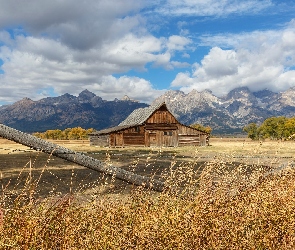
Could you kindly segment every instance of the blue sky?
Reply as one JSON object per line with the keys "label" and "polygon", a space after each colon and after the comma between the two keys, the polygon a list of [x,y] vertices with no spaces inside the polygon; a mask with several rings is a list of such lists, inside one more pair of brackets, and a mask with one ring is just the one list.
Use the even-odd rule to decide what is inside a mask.
{"label": "blue sky", "polygon": [[90,0],[86,1],[70,0],[0,0],[0,105],[12,103],[25,97],[35,100],[50,96],[55,96],[67,93],[75,95],[86,89],[107,100],[127,96],[145,102],[150,102],[155,98],[169,90],[181,90],[187,93],[194,89],[198,91],[209,89],[217,96],[222,96],[237,87],[248,86],[253,92],[267,88],[277,92],[286,90],[295,85],[295,1],[261,0],[109,0]]}

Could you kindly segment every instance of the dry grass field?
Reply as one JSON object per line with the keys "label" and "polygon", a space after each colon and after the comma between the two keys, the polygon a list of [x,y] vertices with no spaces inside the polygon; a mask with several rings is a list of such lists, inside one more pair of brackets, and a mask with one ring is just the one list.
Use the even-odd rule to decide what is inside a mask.
{"label": "dry grass field", "polygon": [[[295,153],[295,141],[268,141],[258,142],[243,138],[212,138],[208,147],[158,148],[104,148],[90,146],[87,141],[53,141],[58,144],[88,155],[110,164],[144,175],[163,180],[171,188],[161,194],[130,185],[108,176],[42,153],[33,151],[28,148],[0,138],[0,249],[295,249],[295,172],[293,168]],[[266,175],[269,171],[283,165],[288,167],[278,174]]]}
{"label": "dry grass field", "polygon": [[[69,148],[78,152],[82,152],[90,156],[137,173],[150,176],[154,175],[160,177],[169,170],[171,166],[175,169],[186,163],[194,163],[197,168],[201,168],[207,164],[221,161],[236,165],[241,164],[252,166],[260,165],[272,167],[287,163],[293,161],[295,156],[295,142],[270,141],[260,142],[254,141],[244,138],[212,138],[210,146],[206,147],[153,148],[105,148],[90,146],[88,141],[52,141],[55,143]],[[88,189],[93,190],[98,190],[97,186],[104,186],[101,190],[116,193],[122,193],[122,188],[130,190],[130,185],[120,181],[116,181],[112,180],[108,177],[89,169],[43,153],[37,152],[19,144],[4,139],[0,139],[0,181],[3,186],[7,186],[7,190],[11,190],[16,191],[18,188],[23,186],[28,177],[39,180],[39,184],[38,193],[43,196],[59,193],[63,194],[74,191],[84,192]],[[104,185],[107,183],[111,185]]]}

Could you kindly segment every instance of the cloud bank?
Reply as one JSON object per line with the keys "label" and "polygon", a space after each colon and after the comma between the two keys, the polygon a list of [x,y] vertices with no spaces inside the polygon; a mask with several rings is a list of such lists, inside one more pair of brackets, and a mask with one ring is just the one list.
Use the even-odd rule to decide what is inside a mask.
{"label": "cloud bank", "polygon": [[[231,89],[238,87],[247,86],[250,90],[255,91],[261,90],[267,88],[277,92],[285,90],[291,87],[295,86],[295,20],[292,20],[286,27],[280,30],[272,31],[254,32],[235,35],[235,34],[220,35],[211,37],[207,36],[201,39],[201,43],[206,44],[215,45],[206,56],[202,59],[201,63],[195,63],[191,72],[182,72],[178,74],[171,84],[172,87],[180,87],[181,90],[188,92],[194,89],[200,91],[209,89],[219,96],[226,94]],[[221,47],[233,47],[233,49],[224,49]]]}
{"label": "cloud bank", "polygon": [[[171,87],[186,91],[212,89],[217,95],[221,95],[238,86],[249,86],[253,91],[266,87],[278,91],[295,85],[294,76],[294,34],[295,20],[291,21],[287,26],[261,31],[220,32],[219,34],[201,33],[196,32],[196,20],[205,23],[209,20],[213,24],[230,16],[259,15],[275,8],[286,9],[284,4],[269,0],[226,0],[222,1],[212,0],[207,1],[187,0],[176,1],[172,0],[153,1],[133,0],[93,0],[83,1],[73,0],[53,1],[37,0],[0,0],[0,105],[28,97],[36,100],[44,97],[68,93],[76,95],[86,88],[103,98],[110,100],[127,95],[140,101],[149,102]],[[156,88],[154,83],[143,77],[159,68],[159,77],[172,73],[174,80]],[[210,48],[209,52],[203,55],[201,60],[194,60],[194,56],[200,48]],[[140,78],[136,72],[143,72]],[[288,9],[295,8],[290,5]]]}

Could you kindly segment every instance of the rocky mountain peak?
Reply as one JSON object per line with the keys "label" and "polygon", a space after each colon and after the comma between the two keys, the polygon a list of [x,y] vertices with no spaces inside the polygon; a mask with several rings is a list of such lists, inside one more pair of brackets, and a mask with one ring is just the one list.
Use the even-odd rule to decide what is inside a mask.
{"label": "rocky mountain peak", "polygon": [[247,97],[253,95],[251,91],[250,91],[248,87],[238,87],[240,88],[236,88],[230,91],[227,95],[225,99],[227,100],[232,99],[238,99]]}
{"label": "rocky mountain peak", "polygon": [[91,99],[97,96],[95,94],[91,92],[86,89],[84,90],[78,95],[78,99],[79,101],[83,101],[90,102]]}
{"label": "rocky mountain peak", "polygon": [[124,95],[122,99],[124,101],[130,101],[131,99],[126,95]]}
{"label": "rocky mountain peak", "polygon": [[295,88],[293,87],[282,93],[281,92],[280,102],[281,102],[288,105],[289,106],[295,106]]}
{"label": "rocky mountain peak", "polygon": [[207,94],[213,94],[213,92],[211,90],[207,89],[206,89],[202,91],[202,93]]}
{"label": "rocky mountain peak", "polygon": [[58,102],[62,103],[66,103],[70,102],[77,99],[76,98],[76,97],[70,94],[66,93],[60,96],[55,98]]}
{"label": "rocky mountain peak", "polygon": [[16,102],[15,105],[15,106],[24,107],[30,106],[35,103],[34,102],[34,101],[29,98],[26,97],[22,99],[21,100]]}
{"label": "rocky mountain peak", "polygon": [[256,91],[258,92],[253,92],[253,95],[258,98],[262,98],[260,99],[267,97],[271,97],[275,95],[277,95],[277,93],[275,93],[268,89],[263,89],[265,90]]}

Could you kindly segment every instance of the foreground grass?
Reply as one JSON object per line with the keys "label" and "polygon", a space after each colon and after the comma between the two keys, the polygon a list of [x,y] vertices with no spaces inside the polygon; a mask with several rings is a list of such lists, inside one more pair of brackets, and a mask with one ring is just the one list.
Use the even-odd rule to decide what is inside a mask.
{"label": "foreground grass", "polygon": [[10,206],[5,205],[6,197],[2,197],[2,205],[0,217],[0,249],[7,249],[295,249],[295,171],[291,168],[285,170],[279,174],[264,176],[266,169],[258,168],[250,170],[247,166],[241,165],[235,167],[229,166],[219,159],[206,166],[201,175],[197,179],[192,165],[185,165],[170,173],[166,184],[173,187],[160,195],[140,188],[134,188],[132,192],[120,199],[107,196],[81,202],[78,194],[71,194],[61,197],[48,198],[43,200],[35,200],[32,195],[32,190],[29,186],[24,187],[22,194],[17,197]]}

